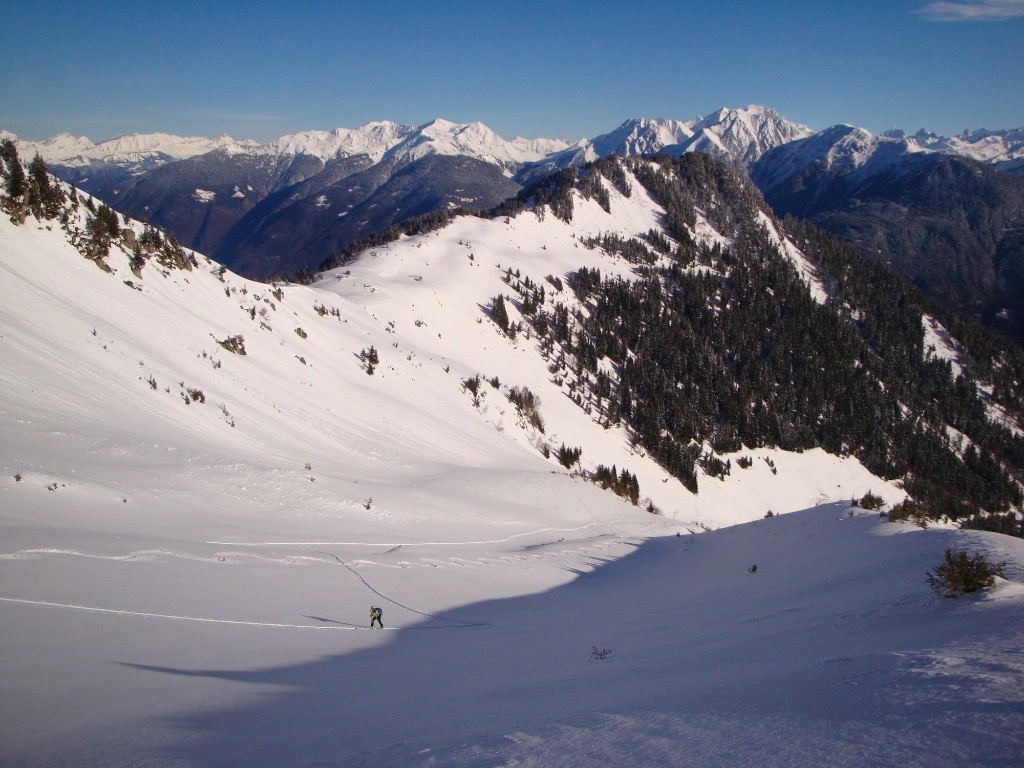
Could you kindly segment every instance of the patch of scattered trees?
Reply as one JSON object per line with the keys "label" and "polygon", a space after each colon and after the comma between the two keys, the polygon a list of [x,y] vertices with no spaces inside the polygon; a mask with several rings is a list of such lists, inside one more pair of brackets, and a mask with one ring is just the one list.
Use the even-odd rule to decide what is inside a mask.
{"label": "patch of scattered trees", "polygon": [[[0,207],[11,216],[12,221],[21,224],[30,214],[38,220],[57,220],[66,232],[70,241],[84,257],[94,261],[103,269],[110,271],[104,262],[114,244],[119,244],[129,253],[130,267],[137,277],[141,277],[141,270],[149,258],[155,258],[164,268],[190,270],[197,264],[194,256],[185,252],[173,235],[145,223],[142,235],[138,237],[125,215],[123,228],[120,215],[105,204],[96,205],[90,197],[81,197],[72,185],[69,195],[63,183],[52,177],[38,154],[31,161],[26,172],[13,141],[6,139],[0,143],[0,161],[4,182],[4,193],[0,198]],[[80,228],[78,215],[82,205],[85,210],[85,229]]]}

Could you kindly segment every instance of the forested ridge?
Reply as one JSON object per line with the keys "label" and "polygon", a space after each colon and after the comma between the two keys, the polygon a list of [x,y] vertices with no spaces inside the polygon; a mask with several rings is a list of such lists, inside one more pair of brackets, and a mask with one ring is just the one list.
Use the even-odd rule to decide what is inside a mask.
{"label": "forested ridge", "polygon": [[[690,489],[750,466],[749,451],[768,446],[796,452],[818,447],[836,455],[854,455],[873,473],[903,483],[921,516],[952,519],[1020,535],[1024,433],[1024,351],[1004,338],[924,297],[912,284],[806,221],[773,219],[756,187],[732,167],[699,153],[678,157],[602,159],[584,168],[560,170],[484,215],[512,217],[527,211],[572,220],[576,191],[614,214],[613,193],[635,195],[632,178],[665,210],[663,226],[631,239],[609,234],[582,241],[583,246],[617,253],[634,265],[632,278],[610,277],[591,267],[538,282],[508,271],[509,295],[494,298],[491,311],[503,333],[535,339],[554,379],[601,424],[624,426],[630,437]],[[135,253],[132,269],[155,253],[161,264],[189,269],[195,261],[148,225],[140,237],[120,225],[115,213],[51,182],[38,157],[26,169],[9,141],[0,152],[4,178],[3,209],[16,221],[58,217],[84,255],[102,266],[110,241],[119,238]],[[448,211],[407,221],[327,259],[323,269],[348,263],[362,249],[445,226],[462,211]],[[925,327],[930,317],[949,333],[956,357],[928,348]],[[79,202],[90,208],[83,230],[71,225]],[[703,218],[722,238],[697,237],[695,228]],[[784,254],[777,235],[787,237],[802,255]],[[633,494],[634,477],[615,480]],[[806,268],[812,270],[818,293],[808,283]]]}
{"label": "forested ridge", "polygon": [[[544,289],[515,282],[521,310],[541,337],[551,336],[555,375],[574,371],[604,420],[626,423],[637,441],[694,492],[698,488],[697,466],[712,476],[739,470],[722,456],[768,445],[798,452],[818,446],[833,454],[857,456],[874,474],[901,481],[926,516],[965,519],[977,513],[1000,513],[1021,504],[1020,472],[1024,464],[1024,438],[990,413],[995,405],[1020,425],[1024,357],[1018,347],[926,300],[912,284],[806,222],[789,219],[777,225],[807,257],[829,297],[820,302],[764,224],[766,204],[751,183],[730,167],[702,154],[678,157],[606,159],[576,175],[562,172],[526,192],[561,218],[572,218],[572,189],[594,188],[593,175],[617,165],[631,173],[666,211],[664,235],[654,231],[642,239],[599,238],[588,244],[617,252],[634,262],[640,279],[609,278],[587,267],[568,276],[568,283],[587,309],[571,311],[561,302],[546,311]],[[925,349],[924,315],[936,318],[959,343],[961,374],[954,376],[953,362]],[[696,244],[691,232],[700,214],[730,241],[725,245]]]}

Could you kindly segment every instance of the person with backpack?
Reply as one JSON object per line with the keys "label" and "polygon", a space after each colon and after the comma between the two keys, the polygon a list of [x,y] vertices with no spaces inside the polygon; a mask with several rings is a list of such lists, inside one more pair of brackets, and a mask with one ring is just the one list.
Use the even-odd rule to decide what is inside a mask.
{"label": "person with backpack", "polygon": [[375,623],[382,629],[384,628],[382,622],[382,608],[375,606],[371,606],[371,620],[370,629],[374,628]]}

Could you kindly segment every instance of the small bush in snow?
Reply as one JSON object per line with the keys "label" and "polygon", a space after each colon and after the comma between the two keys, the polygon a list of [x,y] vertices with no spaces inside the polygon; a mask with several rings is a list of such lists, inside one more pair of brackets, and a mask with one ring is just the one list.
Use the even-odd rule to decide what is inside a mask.
{"label": "small bush in snow", "polygon": [[224,340],[218,340],[217,343],[227,350],[233,353],[241,356],[245,356],[246,352],[244,344],[244,338],[240,335],[233,335]]}
{"label": "small bush in snow", "polygon": [[928,516],[925,507],[909,498],[891,507],[887,514],[887,519],[891,522],[914,522],[923,527],[926,523]]}
{"label": "small bush in snow", "polygon": [[1004,577],[1005,562],[995,563],[989,560],[981,553],[970,553],[953,547],[945,549],[944,561],[926,574],[928,583],[932,588],[950,598],[994,586],[996,576]]}
{"label": "small bush in snow", "polygon": [[379,363],[379,356],[377,351],[374,346],[371,346],[362,350],[359,354],[359,358],[363,363],[365,367],[364,369],[368,375],[373,375],[376,367]]}
{"label": "small bush in snow", "polygon": [[480,401],[480,387],[483,380],[479,374],[473,377],[467,378],[462,381],[463,388],[473,396],[474,405],[479,407]]}
{"label": "small bush in snow", "polygon": [[881,496],[873,494],[873,491],[869,491],[858,501],[858,505],[865,510],[874,511],[881,509],[884,504],[884,500]]}
{"label": "small bush in snow", "polygon": [[511,388],[508,394],[508,398],[516,407],[525,420],[541,433],[545,432],[544,423],[539,411],[540,400],[527,386]]}

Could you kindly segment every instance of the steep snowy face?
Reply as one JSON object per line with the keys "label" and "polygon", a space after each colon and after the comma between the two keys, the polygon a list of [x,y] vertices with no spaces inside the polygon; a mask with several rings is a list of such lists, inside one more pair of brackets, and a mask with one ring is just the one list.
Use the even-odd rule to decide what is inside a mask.
{"label": "steep snowy face", "polygon": [[740,165],[749,165],[771,149],[811,135],[813,131],[807,127],[788,120],[773,109],[754,104],[744,108],[734,109],[723,108],[703,119],[696,120],[692,126],[693,137],[687,145],[686,151],[704,151],[723,156]]}
{"label": "steep snowy face", "polygon": [[401,164],[408,164],[429,155],[469,156],[504,167],[511,167],[538,160],[566,149],[569,143],[554,139],[504,139],[480,122],[461,124],[439,118],[417,127],[386,121],[370,122],[357,129],[336,128],[332,131],[311,131],[285,136],[260,147],[260,151],[273,155],[282,154],[307,155],[325,160],[366,154],[374,162],[379,162],[386,156],[396,159]]}
{"label": "steep snowy face", "polygon": [[788,120],[774,110],[755,105],[734,109],[723,108],[707,117],[697,117],[688,121],[636,118],[628,120],[613,131],[593,139],[588,146],[567,157],[574,164],[580,164],[615,153],[630,155],[653,154],[663,152],[676,155],[688,152],[706,152],[741,166],[749,165],[770,149],[813,134],[811,129]]}
{"label": "steep snowy face", "polygon": [[[385,504],[396,484],[442,472],[469,478],[483,466],[496,473],[525,472],[547,477],[561,466],[554,456],[561,444],[583,448],[582,468],[616,465],[636,475],[643,495],[671,517],[719,524],[761,517],[765,509],[790,510],[807,506],[826,493],[842,499],[882,484],[856,463],[818,452],[787,456],[775,449],[767,453],[784,471],[778,478],[764,462],[753,470],[702,484],[699,499],[631,441],[624,426],[607,424],[573,399],[573,377],[552,377],[541,339],[529,330],[513,339],[500,331],[487,309],[494,297],[509,292],[512,278],[547,286],[546,311],[555,312],[557,303],[586,311],[561,280],[583,267],[633,280],[635,266],[620,255],[587,245],[602,236],[636,238],[660,229],[666,213],[629,174],[630,195],[603,181],[610,211],[575,191],[572,223],[530,212],[505,220],[462,216],[443,229],[375,248],[311,286],[267,286],[239,278],[203,257],[185,252],[182,269],[168,268],[159,252],[138,265],[126,243],[114,242],[101,270],[82,257],[59,226],[0,224],[0,267],[9,271],[12,297],[1,319],[26,341],[4,349],[6,370],[24,372],[10,391],[21,412],[32,410],[36,391],[54,392],[54,400],[94,413],[96,434],[130,442],[166,432],[204,462],[256,482],[268,462],[293,468],[296,458],[341,472],[299,505],[325,513],[302,534],[312,540],[341,540],[345,510],[360,499],[335,504],[330,494],[358,479],[358,490]],[[510,387],[525,387],[536,395],[545,427],[530,426],[508,399]],[[457,530],[462,508],[445,509],[444,491],[430,504],[437,528],[447,537]],[[698,243],[723,243],[724,238],[699,214],[691,238]],[[423,520],[421,499],[389,502],[404,518]],[[486,538],[505,525],[498,517],[478,522],[478,535]],[[475,399],[462,384],[479,373],[488,381]],[[107,407],[85,404],[112,387],[118,392]],[[509,319],[528,327],[528,318],[509,300]],[[281,511],[265,482],[268,519]],[[70,377],[79,383],[57,398],[53,387]],[[74,231],[85,230],[83,205],[71,223]],[[372,529],[385,541],[396,535],[388,525]],[[366,349],[380,355],[368,377]],[[34,268],[39,252],[50,267],[45,275]],[[144,227],[132,223],[135,242],[143,241]],[[30,329],[44,318],[47,331],[41,336]],[[228,342],[237,335],[247,354]],[[164,504],[170,525],[178,514]],[[343,392],[344,408],[332,406]]]}
{"label": "steep snowy face", "polygon": [[582,138],[573,143],[558,139],[529,139],[517,137],[507,141],[530,162],[547,157],[575,146],[580,146],[586,142]]}
{"label": "steep snowy face", "polygon": [[613,131],[594,138],[591,143],[596,156],[606,156],[612,154],[639,155],[656,153],[668,147],[684,142],[694,134],[690,123],[674,120],[635,118],[626,121]]}
{"label": "steep snowy face", "polygon": [[965,131],[955,136],[945,137],[922,129],[911,135],[898,128],[893,128],[881,134],[880,138],[905,142],[908,152],[921,151],[928,151],[964,157],[994,166],[999,169],[1019,173],[1024,172],[1024,128],[998,131],[985,130]]}

